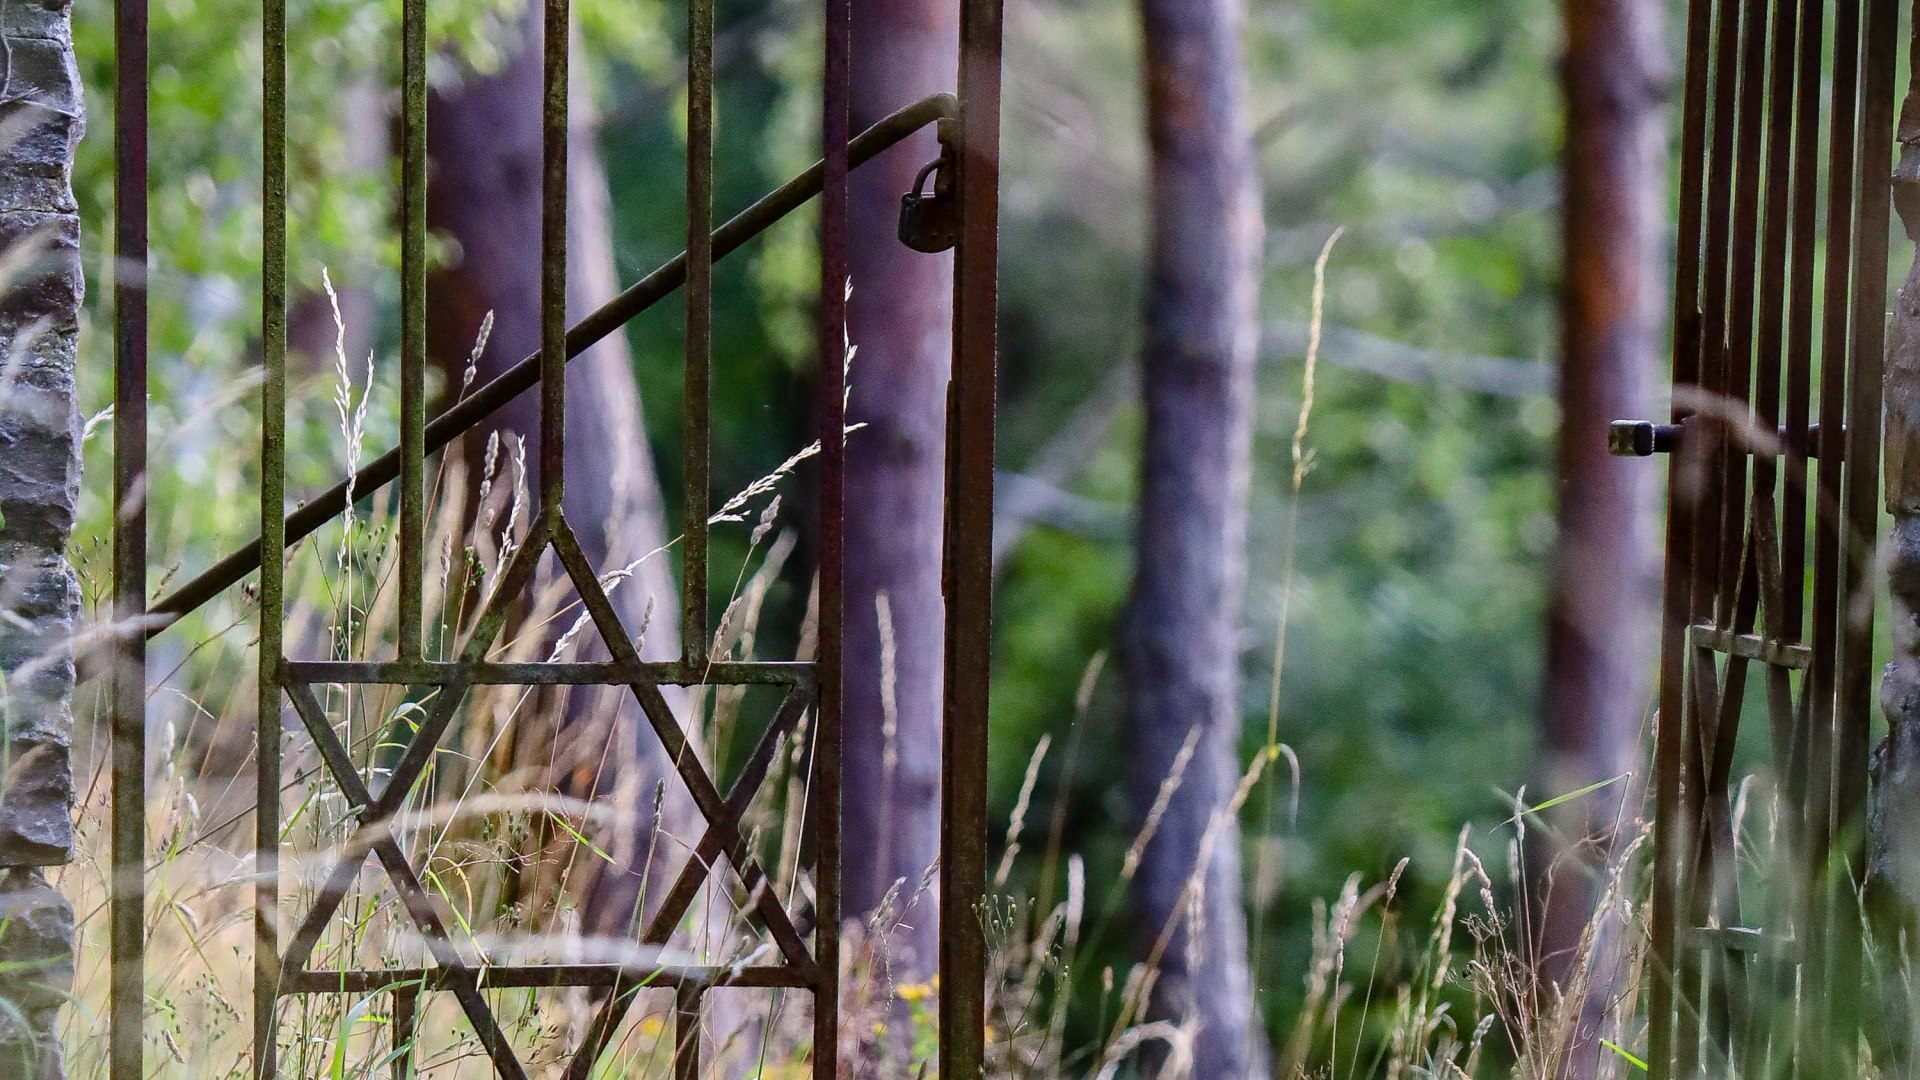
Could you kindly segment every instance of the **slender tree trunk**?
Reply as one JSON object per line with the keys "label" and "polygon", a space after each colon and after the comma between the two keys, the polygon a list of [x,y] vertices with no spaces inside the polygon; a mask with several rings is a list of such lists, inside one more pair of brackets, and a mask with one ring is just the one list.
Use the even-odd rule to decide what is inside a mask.
{"label": "slender tree trunk", "polygon": [[66,899],[48,885],[41,868],[72,859],[71,697],[74,681],[72,642],[80,592],[65,553],[73,523],[80,473],[80,429],[74,380],[79,318],[84,288],[79,248],[80,220],[70,181],[74,152],[83,128],[83,101],[74,56],[67,3],[34,3],[0,8],[0,43],[5,45],[9,94],[0,111],[0,233],[0,260],[15,267],[0,298],[0,739],[0,969],[10,973],[0,980],[0,1075],[49,1080],[63,1073],[56,1021],[73,979],[74,912]]}
{"label": "slender tree trunk", "polygon": [[[1626,628],[1654,626],[1658,578],[1655,474],[1643,465],[1608,456],[1605,432],[1609,420],[1649,415],[1657,372],[1663,254],[1665,144],[1662,111],[1665,63],[1661,35],[1661,5],[1655,0],[1566,0],[1568,121],[1565,151],[1563,345],[1560,380],[1562,423],[1557,463],[1559,526],[1549,602],[1544,724],[1545,795],[1573,791],[1636,771],[1650,691],[1650,638]],[[1545,985],[1593,976],[1566,1075],[1591,1076],[1603,1009],[1618,992],[1617,927],[1601,924],[1584,958],[1581,947],[1609,866],[1611,826],[1638,788],[1626,781],[1564,806],[1550,824],[1563,845],[1542,839],[1536,849],[1531,900],[1538,970]]]}
{"label": "slender tree trunk", "polygon": [[[435,94],[430,103],[430,222],[459,246],[451,265],[436,270],[430,285],[429,350],[456,387],[485,314],[494,312],[494,328],[478,364],[478,381],[490,379],[539,348],[542,9],[530,2],[522,20],[523,37],[502,70]],[[625,337],[616,333],[567,365],[566,514],[590,560],[604,571],[627,565],[666,540],[662,502]],[[555,754],[561,782],[577,792],[613,793],[634,822],[615,839],[615,863],[598,874],[582,902],[589,931],[622,934],[631,923],[652,830],[653,785],[672,772],[642,716],[624,691],[605,690],[574,694]],[[569,316],[576,319],[618,291],[611,245],[610,203],[593,106],[577,79],[570,104]],[[630,633],[646,625],[643,659],[677,658],[677,595],[666,558],[655,556],[612,595]],[[528,439],[530,490],[537,490],[538,399],[531,390],[503,409],[496,424]],[[468,435],[468,451],[476,456],[485,432]],[[611,737],[614,745],[603,764],[602,749]]]}
{"label": "slender tree trunk", "polygon": [[1171,773],[1181,771],[1178,786],[1156,823],[1134,882],[1135,900],[1159,968],[1153,1013],[1196,1028],[1192,1076],[1208,1080],[1266,1076],[1266,1044],[1253,996],[1240,876],[1239,828],[1227,811],[1240,775],[1236,746],[1241,724],[1238,663],[1262,232],[1260,197],[1246,108],[1238,0],[1141,0],[1151,166],[1151,261],[1145,311],[1144,396],[1147,414],[1136,573],[1122,641],[1131,712],[1134,804],[1144,815]]}
{"label": "slender tree trunk", "polygon": [[[845,695],[845,788],[851,797],[844,825],[844,906],[850,920],[875,912],[895,883],[904,881],[898,902],[882,921],[888,947],[888,969],[897,982],[923,978],[936,966],[937,888],[915,892],[938,857],[944,609],[941,591],[945,407],[951,348],[952,258],[914,252],[897,241],[898,204],[921,166],[939,156],[932,131],[924,131],[857,170],[850,179],[850,336],[859,352],[853,366],[849,421],[868,425],[850,439],[846,468]],[[955,86],[958,44],[957,5],[933,0],[853,0],[851,122],[857,132],[907,103]],[[884,596],[890,628],[883,628],[879,607]]]}
{"label": "slender tree trunk", "polygon": [[[1885,551],[1891,610],[1892,657],[1881,685],[1881,703],[1889,730],[1871,760],[1873,788],[1868,812],[1869,894],[1882,942],[1903,942],[1899,964],[1883,964],[1893,977],[1882,979],[1881,1019],[1884,1023],[1875,1055],[1889,1059],[1889,1076],[1912,1063],[1916,1045],[1920,1047],[1920,1020],[1909,988],[1920,944],[1920,835],[1913,826],[1920,818],[1920,260],[1918,256],[1897,295],[1892,314],[1884,380],[1885,504],[1894,521]],[[1915,71],[1900,115],[1898,137],[1900,154],[1893,185],[1894,203],[1909,239],[1920,241],[1920,68]],[[1920,55],[1920,24],[1915,24],[1915,55]]]}

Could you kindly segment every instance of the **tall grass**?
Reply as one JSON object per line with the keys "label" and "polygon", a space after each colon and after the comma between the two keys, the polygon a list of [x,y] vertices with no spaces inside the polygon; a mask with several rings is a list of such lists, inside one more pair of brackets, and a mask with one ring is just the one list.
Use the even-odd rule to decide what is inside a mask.
{"label": "tall grass", "polygon": [[[617,694],[579,705],[564,690],[485,686],[473,690],[393,829],[442,913],[483,964],[594,960],[731,964],[764,961],[769,946],[747,920],[739,882],[719,867],[663,949],[585,928],[579,901],[596,874],[639,872],[647,899],[699,840],[696,824],[666,811],[683,794],[674,780],[602,790],[576,780],[610,768]],[[1303,1009],[1275,1038],[1277,1077],[1554,1077],[1574,1041],[1592,964],[1580,963],[1567,987],[1534,984],[1523,931],[1463,829],[1438,909],[1405,911],[1399,889],[1406,862],[1378,882],[1352,877],[1338,896],[1315,906]],[[198,640],[165,648],[150,702],[147,1025],[149,1074],[159,1079],[248,1076],[252,953],[252,746],[257,598],[243,589],[202,615]],[[1144,1015],[1167,928],[1144,935],[1159,946],[1129,968],[1091,970],[1100,936],[1128,918],[1124,885],[1182,777],[1186,753],[1174,764],[1116,882],[1090,883],[1082,854],[1068,849],[1066,805],[1040,805],[1037,780],[1053,745],[1043,740],[1027,769],[982,917],[990,938],[989,1061],[994,1078],[1132,1077],[1150,1047],[1168,1079],[1180,1076],[1202,1015],[1168,1021]],[[434,657],[453,654],[531,523],[524,439],[494,435],[471,474],[462,453],[445,454],[434,477],[426,594]],[[394,505],[388,492],[362,493],[352,512],[290,553],[288,654],[322,658],[373,657],[392,647],[398,597]],[[448,994],[429,994],[413,1027],[399,1029],[390,993],[286,998],[275,1022],[285,1076],[384,1077],[403,1053],[421,1076],[491,1076],[479,1042]],[[876,912],[846,928],[841,1056],[874,1077],[925,1077],[935,1069],[937,983],[897,982],[888,959],[893,928],[928,916],[936,866],[898,883]],[[78,977],[63,1031],[74,1077],[104,1076],[109,866],[104,745],[83,742],[77,862],[55,873],[80,917]],[[794,539],[781,518],[781,487],[818,448],[804,449],[721,505],[713,522],[749,533],[711,649],[716,659],[757,659],[769,637],[792,637],[811,656],[810,610],[795,633],[769,634],[770,594],[797,576]],[[354,814],[289,711],[282,726],[283,942],[336,859],[365,851]],[[812,1053],[806,994],[716,991],[701,1033],[711,1076],[799,1077]],[[813,874],[803,847],[810,760],[809,724],[790,732],[743,826],[789,911],[807,910]],[[426,947],[371,860],[314,949],[313,968],[427,966]],[[317,687],[330,724],[376,791],[435,698],[407,687]],[[294,399],[330,403],[332,431],[294,434],[350,473],[369,440],[392,438],[380,365],[349,363],[343,347]],[[533,1075],[556,1076],[586,1033],[597,1003],[583,990],[496,991],[486,995]],[[493,658],[508,661],[568,660],[590,646],[594,635],[564,574],[548,559]],[[741,687],[693,691],[682,714],[695,754],[722,774],[738,746],[763,730],[772,706]],[[644,992],[621,1026],[597,1076],[671,1076],[671,997]],[[1295,824],[1277,815],[1280,759],[1296,806],[1300,764],[1271,736],[1202,847],[1214,844],[1257,792],[1268,794],[1259,816],[1280,836]],[[1621,928],[1631,988],[1644,923],[1631,872],[1638,840],[1607,881],[1601,915]],[[1636,1002],[1629,990],[1610,1004],[1602,1076],[1632,1076]],[[1094,657],[1083,675],[1057,768],[1072,775],[1103,657]],[[636,819],[648,822],[635,872],[611,854]],[[642,561],[672,556],[672,542],[604,575],[607,588],[631,587]],[[1310,388],[1295,441],[1294,491],[1307,477]],[[1016,859],[1037,848],[1037,888],[1017,896]],[[83,725],[102,731],[101,700],[86,699]],[[180,558],[184,535],[161,535],[155,549]],[[1275,646],[1276,681],[1284,650],[1285,616]]]}

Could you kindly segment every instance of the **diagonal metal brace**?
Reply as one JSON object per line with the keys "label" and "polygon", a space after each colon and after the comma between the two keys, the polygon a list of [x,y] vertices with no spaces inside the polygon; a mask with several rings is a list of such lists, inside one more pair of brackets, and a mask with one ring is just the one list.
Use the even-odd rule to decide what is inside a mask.
{"label": "diagonal metal brace", "polygon": [[[680,288],[687,278],[687,259],[684,251],[575,324],[566,334],[566,357],[570,361]],[[426,428],[426,452],[431,455],[539,382],[539,358],[536,353],[480,387],[434,419]],[[256,537],[150,606],[147,634],[151,638],[259,568],[262,542]],[[825,166],[819,162],[739,213],[712,233],[712,255],[717,260],[733,252],[821,192]],[[292,544],[308,537],[344,510],[348,488],[363,496],[398,478],[402,456],[396,447],[372,461],[347,482],[338,483],[286,517],[286,542]],[[894,112],[854,138],[849,145],[849,166],[858,167],[932,123],[958,116],[959,104],[953,94],[934,94]],[[104,671],[106,658],[95,649],[80,660],[83,680]]]}

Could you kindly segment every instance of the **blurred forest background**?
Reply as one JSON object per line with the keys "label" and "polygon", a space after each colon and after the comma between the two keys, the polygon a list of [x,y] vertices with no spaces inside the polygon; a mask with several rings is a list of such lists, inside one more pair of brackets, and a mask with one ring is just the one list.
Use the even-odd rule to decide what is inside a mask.
{"label": "blurred forest background", "polygon": [[[1647,698],[1633,691],[1613,703],[1625,733],[1572,764],[1545,754],[1548,600],[1556,544],[1556,453],[1561,434],[1563,72],[1570,29],[1554,0],[1248,0],[1240,36],[1263,228],[1235,751],[1243,768],[1268,747],[1270,733],[1290,750],[1275,760],[1241,819],[1249,964],[1259,1012],[1276,1056],[1309,1000],[1331,904],[1393,878],[1407,924],[1350,931],[1403,984],[1439,911],[1459,884],[1462,826],[1504,898],[1514,894],[1515,809],[1631,769]],[[1120,981],[1152,936],[1117,885],[1143,813],[1128,778],[1128,686],[1116,651],[1134,573],[1145,415],[1139,401],[1150,262],[1147,119],[1140,10],[1127,2],[1008,0],[1002,196],[1000,533],[993,679],[992,820],[1025,817],[1001,892],[1044,910],[1073,876],[1093,884],[1075,957],[1069,1045],[1098,1044]],[[255,533],[259,29],[224,0],[165,0],[153,6],[153,510],[158,583],[181,581]],[[356,379],[368,351],[381,357],[379,383],[398,344],[389,88],[397,70],[397,3],[301,0],[292,3],[294,343],[315,359],[293,400],[291,491],[318,491],[342,466],[323,268],[338,292]],[[576,0],[575,185],[599,205],[600,238],[575,241],[575,302],[584,312],[683,247],[683,17],[659,0]],[[486,310],[497,316],[482,375],[531,351],[532,262],[477,256],[510,241],[512,210],[484,203],[521,132],[482,95],[527,63],[519,0],[436,0],[434,355],[452,386]],[[803,215],[716,269],[713,491],[717,502],[771,471],[812,438],[814,218]],[[905,174],[933,156],[929,138],[855,196],[853,417],[875,426],[850,440],[855,470],[932,464],[937,483],[942,384],[912,374],[914,332],[941,321],[889,298],[907,285],[938,295],[948,258],[912,255],[890,238]],[[719,5],[716,216],[725,218],[815,157],[819,27],[816,6],[799,0],[725,0]],[[581,426],[606,425],[599,470],[630,486],[617,495],[658,537],[678,533],[680,326],[675,304],[630,325],[576,399]],[[901,770],[926,781],[929,672],[912,655],[932,649],[926,577],[881,580],[892,610],[876,614],[857,567],[848,612],[852,710],[881,705],[875,659],[861,659],[862,641],[897,647]],[[78,185],[91,269],[106,267],[111,186],[111,10],[91,3],[74,12],[93,135],[82,146]],[[849,884],[849,906],[924,872],[925,783],[849,789],[850,856],[871,821],[891,821],[901,866]],[[157,645],[155,671],[217,664],[246,647],[239,607],[210,610]],[[940,55],[938,5],[896,0],[859,4],[905,56]],[[111,398],[107,289],[93,288],[83,341],[85,414],[97,416]],[[96,604],[104,581],[109,512],[101,482],[88,483],[75,560]],[[806,571],[790,571],[768,592],[764,654],[792,649],[806,600]],[[1637,6],[1656,127],[1676,63],[1661,4]],[[1341,228],[1325,265],[1323,327],[1309,428],[1298,444],[1317,257]],[[185,768],[215,767],[212,734],[183,735],[194,713],[228,709],[200,696],[165,731]],[[716,533],[716,610],[746,560],[749,533]],[[903,58],[896,105],[948,86],[938,64]],[[372,394],[365,424],[370,452],[392,445],[394,404]],[[910,514],[850,524],[886,552],[889,536],[911,531]],[[92,479],[110,473],[108,418],[100,416],[85,461]],[[1650,185],[1627,199],[1664,208],[1664,161],[1645,159]],[[1653,566],[1613,586],[1630,602],[1651,595]],[[624,437],[630,367],[645,444]],[[1567,435],[1603,446],[1603,405]],[[1623,496],[1649,524],[1653,488]],[[929,941],[932,921],[917,915],[903,938]]]}

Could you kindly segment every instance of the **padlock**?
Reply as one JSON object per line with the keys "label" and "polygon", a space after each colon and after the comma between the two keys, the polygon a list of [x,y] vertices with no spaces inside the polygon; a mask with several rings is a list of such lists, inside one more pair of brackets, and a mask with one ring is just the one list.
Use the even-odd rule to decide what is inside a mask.
{"label": "padlock", "polygon": [[938,253],[953,248],[957,242],[957,203],[950,194],[942,191],[943,186],[937,177],[932,191],[922,193],[927,181],[941,169],[943,160],[936,160],[923,168],[915,179],[913,189],[902,197],[898,234],[902,243],[914,250],[926,253]]}

